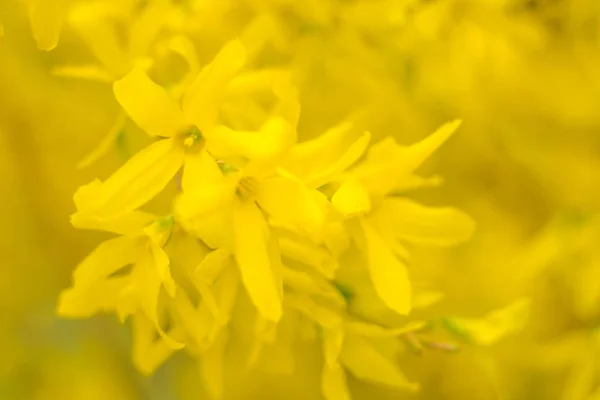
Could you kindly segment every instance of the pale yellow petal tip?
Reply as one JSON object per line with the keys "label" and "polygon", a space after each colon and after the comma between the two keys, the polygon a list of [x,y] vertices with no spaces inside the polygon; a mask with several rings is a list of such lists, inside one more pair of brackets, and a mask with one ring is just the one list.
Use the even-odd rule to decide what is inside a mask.
{"label": "pale yellow petal tip", "polygon": [[431,136],[438,138],[439,144],[441,144],[454,134],[462,124],[462,120],[458,119],[454,120],[446,123],[439,127]]}

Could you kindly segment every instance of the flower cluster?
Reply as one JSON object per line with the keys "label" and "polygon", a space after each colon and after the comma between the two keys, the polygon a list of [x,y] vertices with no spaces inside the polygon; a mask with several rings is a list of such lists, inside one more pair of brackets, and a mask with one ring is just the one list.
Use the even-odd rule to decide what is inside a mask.
{"label": "flower cluster", "polygon": [[[352,137],[351,123],[345,122],[311,140],[297,143],[297,127],[300,115],[298,97],[289,74],[246,69],[247,50],[239,40],[227,43],[182,92],[170,92],[153,81],[143,69],[135,68],[113,84],[114,95],[129,118],[155,140],[104,181],[96,180],[79,188],[74,198],[77,210],[70,219],[76,228],[107,231],[119,235],[100,244],[75,270],[72,287],[60,295],[59,314],[71,317],[86,317],[101,311],[116,312],[122,320],[131,318],[134,332],[134,360],[141,372],[152,373],[172,352],[184,348],[204,365],[207,386],[215,397],[221,393],[219,369],[237,323],[254,326],[249,361],[256,361],[263,347],[279,347],[288,352],[285,344],[301,331],[321,340],[324,351],[323,392],[328,399],[346,399],[345,369],[358,377],[396,387],[416,389],[394,364],[392,355],[379,353],[372,341],[396,337],[420,328],[423,324],[393,321],[390,325],[369,320],[371,316],[351,307],[355,296],[371,296],[399,316],[409,316],[415,294],[410,280],[408,243],[448,246],[467,240],[475,227],[470,218],[456,209],[427,207],[405,197],[411,189],[439,184],[439,177],[423,178],[414,171],[458,129],[459,121],[448,123],[427,138],[410,146],[401,146],[390,137],[369,147],[370,133]],[[171,206],[160,215],[141,210],[159,196],[168,196]],[[234,111],[237,104],[251,104],[261,118],[256,126]]]}
{"label": "flower cluster", "polygon": [[[488,10],[485,5],[462,6],[460,2],[337,0],[182,0],[26,0],[30,21],[39,49],[52,50],[62,33],[74,35],[89,54],[61,59],[52,67],[53,78],[85,80],[96,88],[110,87],[119,109],[104,140],[78,164],[89,167],[139,133],[147,145],[127,160],[117,171],[80,187],[74,197],[76,212],[70,216],[73,227],[111,234],[76,267],[71,287],[61,293],[57,310],[62,317],[81,318],[107,311],[132,324],[134,365],[143,373],[151,374],[175,352],[184,351],[200,364],[205,390],[214,398],[222,397],[230,353],[251,367],[268,364],[278,371],[292,371],[298,341],[319,347],[322,355],[321,391],[327,400],[348,399],[347,374],[371,383],[414,392],[420,387],[399,368],[398,356],[404,349],[419,354],[426,349],[455,352],[459,343],[485,347],[522,328],[529,306],[520,293],[480,318],[457,316],[455,309],[421,312],[443,299],[445,290],[421,277],[417,249],[446,248],[468,241],[475,228],[471,217],[452,207],[422,205],[412,194],[440,186],[442,177],[426,175],[421,167],[458,129],[461,121],[450,121],[425,138],[413,139],[437,120],[492,107],[475,84],[484,59],[475,37],[494,34],[469,24],[460,9]],[[468,52],[453,51],[446,70],[445,53],[420,49],[441,47],[449,24],[454,26],[452,45],[469,42]],[[468,160],[496,156],[483,153],[454,159],[467,170],[478,170]],[[514,61],[504,42],[494,43],[506,67]],[[426,123],[416,123],[428,107],[436,110]],[[442,268],[462,282],[448,259]],[[474,134],[465,140],[480,144]],[[508,6],[499,0],[493,9]]]}

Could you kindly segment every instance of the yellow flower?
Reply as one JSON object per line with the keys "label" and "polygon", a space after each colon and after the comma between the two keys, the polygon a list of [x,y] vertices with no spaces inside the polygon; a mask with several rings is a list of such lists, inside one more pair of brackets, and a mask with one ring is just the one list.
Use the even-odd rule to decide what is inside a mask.
{"label": "yellow flower", "polygon": [[160,86],[153,82],[140,69],[135,69],[124,78],[113,85],[117,99],[131,118],[150,135],[162,138],[137,154],[102,184],[97,197],[82,203],[75,217],[82,215],[115,216],[140,207],[158,194],[183,165],[196,159],[202,160],[196,164],[210,169],[210,155],[206,152],[217,153],[227,151],[246,157],[268,157],[282,150],[292,129],[283,118],[275,117],[266,123],[266,129],[252,134],[234,131],[218,125],[219,104],[226,86],[244,65],[244,49],[240,42],[234,41],[226,45],[211,64],[204,68],[194,83],[184,94],[181,108]]}
{"label": "yellow flower", "polygon": [[[56,75],[111,82],[121,78],[133,68],[137,66],[143,69],[147,69],[152,66],[151,49],[166,22],[164,17],[170,10],[169,1],[155,0],[150,2],[140,10],[139,5],[132,1],[114,2],[86,2],[75,5],[70,10],[66,18],[69,23],[78,33],[100,64],[72,65],[56,67],[52,72]],[[127,26],[126,44],[121,37],[114,20],[121,21]]]}
{"label": "yellow flower", "polygon": [[277,170],[271,163],[257,162],[249,163],[239,170],[231,164],[221,164],[224,175],[215,170],[211,175],[193,174],[202,179],[190,184],[187,180],[184,171],[183,192],[176,205],[176,214],[186,229],[212,247],[228,249],[235,257],[244,283],[255,305],[264,317],[272,321],[278,321],[281,317],[281,307],[282,297],[279,246],[269,224],[271,220],[280,222],[305,235],[319,236],[325,219],[326,199],[318,192],[307,188],[303,183],[283,174],[277,174]]}
{"label": "yellow flower", "polygon": [[410,147],[402,147],[387,139],[372,147],[365,161],[347,174],[340,186],[332,197],[331,202],[347,220],[350,234],[365,257],[372,282],[377,293],[386,305],[400,314],[407,315],[411,309],[411,286],[406,265],[408,254],[401,242],[440,246],[452,245],[468,239],[474,228],[472,220],[462,212],[449,208],[431,208],[422,206],[411,200],[396,195],[416,187],[431,184],[430,180],[420,178],[413,173],[458,127],[460,122],[456,121],[445,125],[429,137]]}
{"label": "yellow flower", "polygon": [[[128,316],[140,311],[151,321],[158,332],[172,347],[177,348],[183,346],[167,336],[160,325],[158,315],[158,307],[159,295],[162,287],[173,298],[176,294],[176,287],[169,268],[169,258],[163,249],[171,236],[174,223],[172,217],[159,219],[149,214],[132,212],[119,219],[112,220],[103,226],[100,222],[94,228],[100,228],[123,235],[104,242],[95,249],[76,269],[73,275],[73,286],[61,294],[58,309],[59,315],[71,317],[88,317],[101,311],[115,310],[123,321]],[[94,196],[98,186],[89,186],[85,190],[90,191],[84,195]],[[131,271],[125,270],[128,265],[132,265]]]}

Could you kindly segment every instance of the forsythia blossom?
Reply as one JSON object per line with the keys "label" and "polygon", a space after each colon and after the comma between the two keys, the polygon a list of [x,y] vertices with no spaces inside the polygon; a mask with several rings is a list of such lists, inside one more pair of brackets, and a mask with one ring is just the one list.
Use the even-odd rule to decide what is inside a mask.
{"label": "forsythia blossom", "polygon": [[[222,365],[235,303],[244,302],[243,291],[256,309],[254,359],[264,344],[277,342],[281,324],[293,315],[296,323],[309,323],[319,332],[325,351],[323,390],[328,399],[347,398],[344,369],[361,378],[401,388],[416,389],[385,354],[379,354],[370,341],[402,335],[414,328],[381,326],[353,317],[335,280],[338,269],[344,270],[343,254],[355,246],[363,255],[360,267],[367,271],[376,293],[391,310],[403,315],[410,314],[413,292],[406,260],[408,252],[401,243],[412,242],[446,246],[468,239],[475,226],[468,216],[454,209],[425,207],[403,196],[407,191],[431,182],[414,174],[416,169],[457,129],[459,122],[449,123],[423,141],[407,148],[387,139],[373,146],[363,159],[370,137],[367,132],[346,149],[339,145],[350,131],[344,124],[310,141],[296,144],[296,132],[300,109],[293,86],[283,78],[272,79],[273,107],[265,111],[266,119],[255,131],[229,128],[221,110],[222,101],[244,95],[228,92],[244,69],[245,47],[237,40],[226,44],[183,93],[180,102],[138,68],[114,83],[114,95],[129,117],[156,141],[137,154],[105,181],[96,180],[80,188],[75,197],[77,211],[71,218],[76,227],[108,231],[120,235],[101,244],[75,271],[73,286],[61,295],[59,314],[78,318],[102,311],[114,311],[123,319],[133,317],[136,346],[161,346],[163,353],[153,357],[151,350],[136,351],[136,363],[142,371],[151,372],[173,351],[184,347],[210,369]],[[172,214],[161,218],[140,210],[163,190],[180,173],[181,185]],[[171,261],[180,247],[197,247],[196,266],[187,258],[183,264]],[[145,339],[154,329],[160,335],[157,341]],[[208,385],[217,396],[222,389],[212,381]]]}

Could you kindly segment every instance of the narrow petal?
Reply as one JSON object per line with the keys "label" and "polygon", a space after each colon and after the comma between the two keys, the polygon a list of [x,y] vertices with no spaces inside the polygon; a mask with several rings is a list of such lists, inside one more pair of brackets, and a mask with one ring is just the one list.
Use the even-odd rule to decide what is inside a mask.
{"label": "narrow petal", "polygon": [[180,349],[184,347],[184,344],[177,341],[170,337],[163,329],[160,324],[158,316],[158,302],[161,289],[163,283],[158,270],[163,267],[157,266],[153,255],[147,255],[138,262],[134,269],[134,280],[139,298],[141,308],[144,313],[153,323],[160,336],[168,345],[174,349]]}
{"label": "narrow petal", "polygon": [[192,193],[199,190],[206,190],[212,186],[221,185],[225,179],[215,159],[206,151],[201,151],[196,154],[185,155],[184,166],[182,180],[182,191]]}
{"label": "narrow petal", "polygon": [[326,366],[333,366],[337,365],[339,356],[341,352],[343,345],[345,337],[343,329],[341,327],[330,329],[323,329],[323,349]]}
{"label": "narrow petal", "polygon": [[350,395],[347,386],[345,373],[339,362],[339,357],[342,350],[345,335],[342,329],[339,328],[335,329],[323,329],[323,350],[325,360],[322,375],[322,391],[326,400],[350,400]]}
{"label": "narrow petal", "polygon": [[99,245],[91,254],[78,265],[73,274],[74,281],[74,285],[82,289],[91,286],[107,277],[111,274],[126,266],[136,262],[140,257],[144,250],[144,242],[138,238],[126,237],[119,237],[114,239],[108,240]]}
{"label": "narrow petal", "polygon": [[336,158],[336,154],[341,153],[348,141],[353,125],[351,122],[346,121],[329,129],[325,132],[314,139],[298,143],[291,151],[290,156],[290,163],[295,163],[298,168],[311,167],[310,162],[314,159],[320,165],[332,164]]}
{"label": "narrow petal", "polygon": [[188,121],[194,124],[204,133],[211,131],[217,122],[218,116],[218,107],[229,83],[242,69],[246,61],[246,52],[244,47],[240,41],[232,41],[225,45],[212,62],[203,69],[196,80],[188,90],[184,96],[182,106]]}
{"label": "narrow petal", "polygon": [[503,308],[491,312],[482,318],[478,319],[452,319],[452,323],[468,334],[477,344],[487,346],[494,344],[507,335],[513,334],[523,328],[529,315],[530,300],[526,299],[520,299]]}
{"label": "narrow petal", "polygon": [[324,328],[328,328],[335,329],[339,328],[342,322],[342,317],[339,311],[331,309],[331,307],[323,306],[319,304],[309,296],[292,292],[288,292],[285,296],[285,304],[301,313],[309,319],[316,322]]}
{"label": "narrow petal", "polygon": [[97,59],[113,77],[118,77],[127,72],[128,60],[114,26],[106,16],[105,11],[100,8],[105,5],[99,5],[95,3],[82,3],[77,5],[69,15],[69,23],[74,28]]}
{"label": "narrow petal", "polygon": [[52,75],[63,77],[81,79],[106,83],[112,83],[115,78],[102,67],[98,65],[66,65],[53,68],[51,71]]}
{"label": "narrow petal", "polygon": [[349,218],[354,216],[368,213],[371,209],[371,200],[369,194],[361,184],[353,180],[349,180],[344,182],[332,197],[331,202],[335,207],[344,217]]}
{"label": "narrow petal", "polygon": [[202,192],[202,191],[191,194],[185,194],[177,198],[175,205],[176,216],[186,231],[203,241],[207,246],[213,249],[217,249],[223,247],[230,249],[233,247],[232,240],[233,223],[232,214],[234,192],[227,187],[228,191],[218,187],[210,191]]}
{"label": "narrow petal", "polygon": [[106,216],[117,215],[136,209],[152,199],[165,188],[181,167],[184,155],[183,150],[170,140],[160,140],[147,147],[134,156],[122,167],[105,181],[99,191],[99,197],[94,200],[90,198],[90,203],[83,204],[80,210]]}
{"label": "narrow petal", "polygon": [[74,287],[64,291],[60,294],[57,307],[57,314],[63,317],[88,318],[100,312],[114,311],[121,302],[123,293],[130,284],[128,277],[118,277],[97,282],[92,286],[83,288],[79,287]]}
{"label": "narrow petal", "polygon": [[258,195],[257,201],[261,208],[272,218],[296,229],[300,233],[307,234],[313,239],[318,240],[323,236],[323,232],[326,215],[327,199],[314,190],[308,188],[301,183],[289,179],[278,177],[267,179],[261,182]]}
{"label": "narrow petal", "polygon": [[107,153],[116,145],[117,139],[123,128],[126,120],[126,117],[124,113],[120,113],[117,118],[113,126],[101,143],[77,165],[77,168],[84,168],[92,164],[98,160]]}
{"label": "narrow petal", "polygon": [[145,73],[142,69],[136,68],[123,78],[113,84],[113,88],[116,99],[135,123],[150,135],[155,136],[170,137],[176,134],[185,127],[185,120],[182,112],[177,104],[162,87],[153,82]]}
{"label": "narrow petal", "polygon": [[393,191],[397,188],[403,188],[413,183],[414,178],[410,175],[428,158],[459,128],[461,122],[457,120],[444,125],[431,135],[419,142],[408,147],[397,144],[393,138],[385,139],[371,147],[365,162],[358,166],[352,171],[354,176],[373,194],[385,195]]}
{"label": "narrow petal", "polygon": [[173,354],[174,349],[167,344],[164,340],[155,340],[155,329],[153,323],[144,315],[140,313],[136,313],[132,318],[133,354],[133,362],[137,369],[146,375],[150,375]]}
{"label": "narrow petal", "polygon": [[365,238],[367,263],[372,282],[378,295],[385,304],[393,310],[403,315],[407,315],[411,311],[412,291],[406,266],[396,258],[391,250],[380,237],[375,229],[367,221],[361,221],[362,228]]}
{"label": "narrow petal", "polygon": [[212,400],[222,398],[224,386],[225,351],[228,340],[227,334],[223,332],[217,339],[202,355],[201,359],[202,371],[202,376],[205,389]]}
{"label": "narrow petal", "polygon": [[468,215],[454,208],[448,208],[426,207],[406,198],[394,197],[385,197],[378,205],[369,216],[369,221],[380,231],[388,233],[394,238],[424,245],[439,246],[451,246],[469,240],[475,228],[475,223]]}
{"label": "narrow petal", "polygon": [[41,0],[28,0],[27,4],[30,21],[34,37],[40,50],[50,51],[54,49],[58,42],[64,15],[69,4],[62,0],[53,1]]}
{"label": "narrow petal", "polygon": [[211,327],[215,322],[215,317],[205,306],[204,310],[201,305],[197,310],[183,289],[176,292],[173,306],[174,316],[183,328],[186,334],[191,340],[195,347],[199,347],[203,345],[209,334]]}
{"label": "narrow petal", "polygon": [[157,217],[149,213],[138,211],[131,211],[113,218],[97,217],[88,214],[78,213],[71,216],[71,222],[74,227],[80,229],[87,229],[92,230],[105,231],[122,235],[134,236],[139,234],[143,229],[155,221]]}
{"label": "narrow petal", "polygon": [[351,320],[346,323],[346,329],[350,332],[364,337],[379,338],[383,338],[399,336],[411,332],[417,331],[427,326],[426,322],[415,321],[399,328],[385,328],[379,325],[364,322],[356,320]]}
{"label": "narrow petal", "polygon": [[258,131],[237,131],[224,126],[219,126],[212,132],[206,134],[207,146],[211,153],[223,158],[234,156],[242,156],[252,160],[260,160],[273,158],[281,154],[292,146],[295,139],[295,130],[286,119],[279,117],[270,118]]}
{"label": "narrow petal", "polygon": [[351,400],[350,393],[346,381],[346,374],[342,367],[339,365],[330,366],[326,365],[323,367],[322,378],[322,392],[325,400]]}
{"label": "narrow petal", "polygon": [[156,244],[157,243],[152,242],[150,247],[151,247],[152,256],[159,276],[161,280],[162,284],[169,296],[174,297],[176,289],[174,280],[172,278],[169,265],[170,265],[170,261],[168,256],[163,249]]}
{"label": "narrow petal", "polygon": [[194,278],[208,285],[212,285],[223,270],[229,263],[231,260],[231,255],[230,251],[224,248],[220,248],[211,252],[206,255],[200,264],[196,269],[194,273]]}
{"label": "narrow petal", "polygon": [[462,122],[459,120],[454,120],[443,125],[430,135],[428,137],[417,143],[412,145],[407,149],[402,162],[410,173],[416,169],[434,153],[437,149],[449,139],[460,126]]}
{"label": "narrow petal", "polygon": [[340,356],[341,364],[351,372],[358,379],[411,391],[415,391],[419,388],[418,384],[410,382],[393,361],[387,358],[370,345],[365,339],[355,335],[347,335]]}
{"label": "narrow petal", "polygon": [[277,281],[273,269],[273,264],[269,254],[268,244],[270,232],[265,220],[256,204],[252,202],[238,202],[234,208],[234,241],[235,255],[244,284],[254,304],[262,315],[267,319],[276,322],[281,318],[282,310],[280,291],[281,282]]}
{"label": "narrow petal", "polygon": [[142,58],[149,55],[150,47],[153,43],[167,21],[165,17],[169,10],[170,3],[163,1],[149,3],[144,9],[143,12],[132,21],[129,45],[129,52],[133,58]]}
{"label": "narrow petal", "polygon": [[364,153],[371,139],[371,134],[366,132],[358,139],[334,162],[326,167],[322,170],[307,178],[306,183],[311,187],[318,188],[334,180],[342,174],[347,169],[355,163]]}

